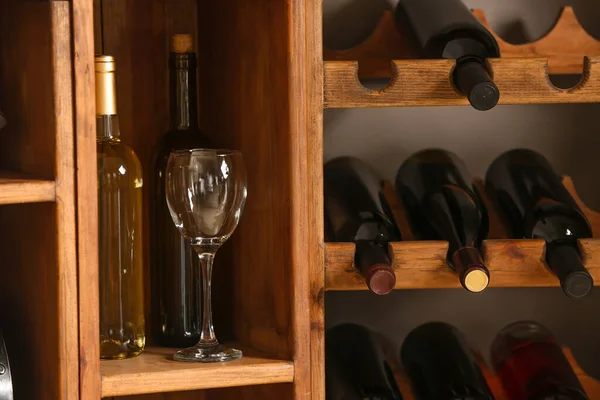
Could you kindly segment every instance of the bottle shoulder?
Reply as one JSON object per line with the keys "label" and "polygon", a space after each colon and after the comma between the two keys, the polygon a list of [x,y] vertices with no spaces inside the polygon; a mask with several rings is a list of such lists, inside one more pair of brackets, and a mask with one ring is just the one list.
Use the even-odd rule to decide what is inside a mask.
{"label": "bottle shoulder", "polygon": [[132,148],[120,141],[110,140],[97,140],[97,158],[99,173],[109,174],[116,170],[122,176],[130,176],[134,179],[141,179],[142,171],[141,162]]}

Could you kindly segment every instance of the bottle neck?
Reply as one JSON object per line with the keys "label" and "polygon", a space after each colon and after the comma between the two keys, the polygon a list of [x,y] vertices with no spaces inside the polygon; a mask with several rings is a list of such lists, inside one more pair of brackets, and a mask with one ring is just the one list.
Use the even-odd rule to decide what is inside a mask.
{"label": "bottle neck", "polygon": [[175,53],[171,53],[170,60],[170,119],[171,129],[180,130],[186,130],[198,128],[198,117],[196,65],[197,67],[196,57],[194,53],[187,53],[183,54]]}
{"label": "bottle neck", "polygon": [[118,139],[120,135],[119,122],[117,115],[96,115],[97,134],[97,138],[102,139]]}

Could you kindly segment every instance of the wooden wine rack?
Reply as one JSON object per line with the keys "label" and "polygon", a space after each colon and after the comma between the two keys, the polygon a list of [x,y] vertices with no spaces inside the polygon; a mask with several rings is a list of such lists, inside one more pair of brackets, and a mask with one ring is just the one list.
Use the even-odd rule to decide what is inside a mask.
{"label": "wooden wine rack", "polygon": [[[451,60],[421,61],[387,13],[368,41],[348,51],[330,51],[322,48],[322,0],[255,1],[145,0],[114,0],[30,1],[0,0],[0,108],[9,122],[0,132],[0,302],[5,305],[0,320],[11,360],[16,399],[95,400],[108,396],[136,395],[139,400],[324,399],[325,290],[365,289],[352,266],[352,245],[323,243],[323,109],[330,107],[437,106],[468,104],[450,85]],[[110,53],[116,57],[119,110],[123,140],[137,152],[149,183],[152,148],[168,127],[167,56],[172,33],[193,33],[199,61],[200,123],[217,145],[242,150],[248,172],[249,196],[239,227],[218,255],[214,282],[216,327],[221,338],[231,339],[248,357],[231,363],[204,365],[181,365],[168,358],[173,350],[157,347],[149,333],[147,352],[132,360],[100,362],[95,135],[94,53]],[[488,61],[501,92],[501,104],[600,102],[600,45],[579,26],[571,10],[566,8],[553,31],[538,42],[515,47],[499,40],[503,57]],[[543,261],[543,242],[502,239],[501,224],[496,225],[483,250],[491,271],[491,286],[558,286]],[[445,263],[446,242],[412,242],[403,228],[405,242],[391,244],[400,288],[459,287]],[[580,241],[586,264],[598,282],[598,238]],[[584,73],[581,82],[569,90],[556,89],[549,81],[548,73]],[[389,87],[377,92],[365,89],[358,78],[392,77]],[[591,398],[598,398],[597,382],[580,374]],[[145,271],[147,310],[151,299],[149,271]],[[598,215],[585,209],[598,236]],[[145,235],[145,265],[149,265],[149,239]],[[410,268],[415,278],[408,282],[404,270]],[[144,189],[144,204],[149,204],[149,188]],[[144,224],[149,227],[149,211],[146,206]]]}
{"label": "wooden wine rack", "polygon": [[[483,242],[481,252],[490,273],[489,287],[551,287],[560,285],[558,280],[548,268],[544,260],[545,244],[544,240],[514,239],[507,239],[498,212],[485,194],[482,198],[490,216],[490,239]],[[389,248],[390,255],[396,274],[396,289],[461,288],[459,280],[449,267],[446,260],[448,248],[448,243],[444,241],[414,241],[414,236],[410,229],[406,212],[401,203],[396,197],[390,184],[386,184],[385,194],[393,209],[394,216],[406,241],[390,243]],[[326,243],[325,252],[325,290],[368,290],[364,279],[354,267],[354,243]],[[596,282],[600,282],[600,239],[592,238],[579,240],[580,249],[584,263]],[[565,176],[564,182],[586,215],[593,227],[594,237],[600,234],[600,215],[583,204],[575,192],[571,179]],[[479,192],[483,192],[481,181],[477,180],[475,184]]]}
{"label": "wooden wine rack", "polygon": [[[330,108],[432,106],[468,105],[468,101],[451,83],[451,73],[455,66],[455,60],[416,60],[415,50],[404,35],[395,28],[392,14],[388,11],[383,16],[373,34],[366,40],[354,48],[340,51],[324,50],[324,106]],[[513,45],[504,41],[491,29],[482,10],[474,10],[475,15],[487,26],[498,41],[502,58],[487,60],[494,80],[500,91],[500,104],[528,104],[583,103],[600,101],[600,42],[591,37],[579,24],[571,7],[565,7],[553,29],[543,38],[535,42],[522,45]],[[554,86],[549,78],[548,73],[559,74],[582,74],[581,82],[569,89],[560,89]],[[391,78],[389,84],[382,90],[371,90],[363,86],[359,78]]]}

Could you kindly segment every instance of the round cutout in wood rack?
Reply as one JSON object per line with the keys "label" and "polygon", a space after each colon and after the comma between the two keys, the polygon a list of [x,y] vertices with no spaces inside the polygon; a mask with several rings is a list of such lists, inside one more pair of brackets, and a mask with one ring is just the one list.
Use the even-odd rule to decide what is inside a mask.
{"label": "round cutout in wood rack", "polygon": [[[370,37],[360,44],[350,49],[342,50],[324,49],[324,106],[330,108],[468,105],[468,100],[453,87],[450,76],[455,64],[455,60],[429,60],[417,59],[417,53],[405,35],[395,27],[393,14],[387,11]],[[501,94],[500,104],[535,104],[600,102],[600,42],[588,34],[578,22],[572,8],[564,7],[552,31],[538,41],[520,45],[513,45],[503,40],[491,29],[482,10],[474,10],[474,15],[496,36],[503,58],[489,59],[489,65]],[[582,79],[575,87],[567,89],[559,89],[550,82],[548,73],[565,74],[582,74]],[[391,78],[390,82],[383,90],[369,90],[361,84],[359,78]]]}
{"label": "round cutout in wood rack", "polygon": [[[560,286],[558,279],[548,268],[544,258],[545,244],[544,240],[522,239],[508,239],[498,213],[485,194],[481,180],[476,180],[475,184],[488,211],[490,222],[489,239],[483,242],[481,250],[490,274],[490,287],[555,287]],[[404,241],[390,243],[389,250],[396,276],[395,289],[461,288],[459,279],[448,266],[446,260],[448,245],[447,241],[416,241],[412,233],[405,210],[390,184],[385,183],[385,193],[403,237]],[[354,243],[325,243],[325,291],[368,290],[363,277],[354,267]],[[600,214],[590,209],[581,202],[569,177],[565,177],[562,181],[573,196],[592,225],[594,238],[579,240],[579,246],[584,264],[596,282],[600,282]]]}

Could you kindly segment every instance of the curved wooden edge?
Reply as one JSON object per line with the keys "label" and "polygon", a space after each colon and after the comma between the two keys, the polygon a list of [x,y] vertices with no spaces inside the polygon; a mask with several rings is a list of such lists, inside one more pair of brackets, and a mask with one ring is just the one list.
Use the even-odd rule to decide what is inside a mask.
{"label": "curved wooden edge", "polygon": [[[538,40],[528,43],[515,45],[505,41],[493,30],[481,9],[474,9],[473,13],[497,40],[502,58],[541,58],[548,59],[548,74],[581,74],[584,66],[584,56],[592,57],[600,55],[600,42],[590,35],[579,23],[572,7],[567,6],[562,9],[554,25],[548,33]],[[351,48],[342,50],[323,49],[323,60],[328,61],[357,61],[360,65],[359,74],[361,78],[389,78],[391,74],[389,61],[419,58],[418,51],[413,45],[405,33],[398,30],[395,25],[393,12],[386,9],[372,34],[361,43]]]}
{"label": "curved wooden edge", "polygon": [[502,57],[538,57],[549,58],[548,68],[549,74],[580,74],[584,65],[583,56],[600,56],[600,42],[590,35],[580,24],[572,7],[566,5],[561,11],[554,25],[549,32],[537,41],[517,45],[506,42],[494,31],[487,21],[484,12],[478,8],[472,11],[480,21],[492,34],[497,40]]}
{"label": "curved wooden edge", "polygon": [[[324,106],[328,108],[393,107],[418,106],[456,106],[469,104],[465,96],[455,89],[451,81],[451,74],[455,64],[455,60],[395,60],[391,62],[392,68],[392,80],[383,90],[369,90],[361,84],[358,75],[358,63],[354,61],[330,61],[324,63]],[[559,89],[552,84],[548,75],[548,60],[543,58],[505,58],[488,60],[496,84],[500,91],[500,104],[536,104],[600,102],[600,57],[584,59],[584,73],[581,81],[575,87],[568,89]]]}
{"label": "curved wooden edge", "polygon": [[395,59],[409,59],[418,58],[418,52],[414,47],[395,26],[394,15],[390,10],[386,10],[381,18],[372,34],[365,40],[359,44],[351,48],[342,50],[334,50],[323,47],[323,60],[350,61],[358,61],[361,67],[359,72],[360,78],[370,78],[389,77],[391,72],[390,69],[390,60]]}
{"label": "curved wooden edge", "polygon": [[[494,224],[501,225],[497,211],[486,194],[481,179],[475,178],[474,185],[481,194],[490,215],[491,229],[496,229],[494,239],[484,241],[481,249],[486,265],[490,272],[490,287],[555,287],[560,286],[558,279],[548,268],[544,258],[545,244],[544,240],[518,239],[503,239],[505,233],[499,227],[493,228]],[[461,288],[458,278],[448,265],[446,259],[448,243],[444,241],[415,241],[406,212],[389,182],[383,182],[384,192],[395,219],[401,230],[404,241],[390,243],[389,250],[396,274],[396,289]],[[354,267],[354,254],[355,248],[353,243],[325,243],[325,290],[368,290],[364,279]],[[584,264],[593,277],[595,282],[600,282],[600,238],[579,239],[579,246]],[[600,232],[600,214],[588,208],[580,199],[569,176],[565,176],[562,181],[589,220],[594,232]]]}

